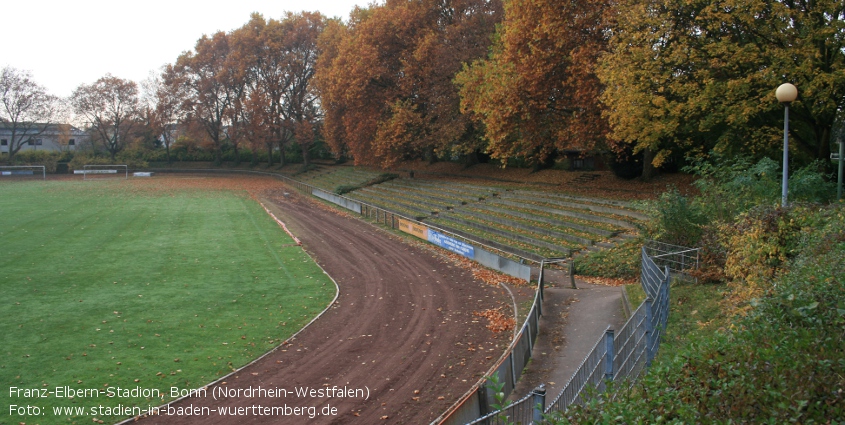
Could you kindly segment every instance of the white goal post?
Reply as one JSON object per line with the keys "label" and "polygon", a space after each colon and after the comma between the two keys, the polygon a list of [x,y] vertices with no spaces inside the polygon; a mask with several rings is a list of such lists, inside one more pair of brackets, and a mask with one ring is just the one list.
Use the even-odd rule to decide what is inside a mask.
{"label": "white goal post", "polygon": [[74,174],[83,174],[83,180],[88,180],[88,176],[101,175],[112,175],[119,176],[119,174],[124,174],[124,179],[128,179],[128,165],[105,165],[87,164],[83,166],[83,170],[74,170]]}
{"label": "white goal post", "polygon": [[0,166],[0,177],[34,176],[41,175],[43,180],[46,180],[46,170],[45,166],[33,165],[28,166]]}

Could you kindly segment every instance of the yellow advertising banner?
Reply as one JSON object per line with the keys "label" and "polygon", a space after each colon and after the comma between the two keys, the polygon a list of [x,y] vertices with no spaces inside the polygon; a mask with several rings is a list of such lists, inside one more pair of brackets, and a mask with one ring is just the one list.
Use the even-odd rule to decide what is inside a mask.
{"label": "yellow advertising banner", "polygon": [[398,219],[399,227],[400,230],[418,237],[424,240],[428,240],[428,228],[423,225],[403,219]]}

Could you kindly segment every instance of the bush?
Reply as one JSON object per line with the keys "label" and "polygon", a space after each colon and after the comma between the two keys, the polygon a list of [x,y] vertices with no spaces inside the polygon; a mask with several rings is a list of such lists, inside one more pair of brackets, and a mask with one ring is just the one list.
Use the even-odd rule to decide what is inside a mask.
{"label": "bush", "polygon": [[334,191],[334,193],[339,195],[343,195],[358,189],[362,187],[359,185],[341,185],[337,187],[336,187]]}
{"label": "bush", "polygon": [[[735,318],[729,328],[713,332],[696,332],[688,337],[690,342],[673,350],[663,350],[651,370],[630,390],[620,392],[613,402],[599,399],[569,410],[564,417],[557,414],[552,423],[834,423],[845,416],[845,287],[845,204],[826,206],[801,205],[791,209],[763,208],[750,212],[739,221],[760,237],[781,237],[786,259],[778,259],[780,270],[771,280],[770,290],[756,299],[746,317]],[[675,330],[679,316],[673,312],[669,319],[668,339]],[[673,292],[673,306],[681,302]],[[734,251],[728,257],[747,254]]]}
{"label": "bush", "polygon": [[16,154],[14,158],[14,165],[44,165],[46,173],[55,173],[59,162],[67,161],[73,154],[69,152],[41,151],[21,151]]}
{"label": "bush", "polygon": [[725,248],[727,253],[725,268],[725,274],[733,283],[737,300],[748,301],[769,291],[772,285],[772,281],[794,252],[801,227],[799,223],[801,219],[793,210],[776,207],[765,206],[752,209],[740,215],[736,223],[720,225],[721,243]]}
{"label": "bush", "polygon": [[[699,189],[701,194],[697,201],[702,209],[702,213],[715,222],[731,222],[739,214],[757,205],[773,205],[781,203],[782,175],[780,164],[769,158],[764,158],[754,163],[747,157],[740,157],[730,160],[725,160],[714,154],[711,161],[698,160],[692,166],[686,167],[685,171],[695,173],[699,178],[695,184]],[[824,202],[832,200],[835,193],[835,185],[831,182],[827,181],[818,163],[814,163],[793,172],[789,179],[789,202]]]}
{"label": "bush", "polygon": [[709,222],[707,216],[703,213],[701,205],[694,200],[681,195],[675,187],[662,194],[657,201],[650,205],[652,220],[645,225],[644,232],[648,238],[671,244],[690,247],[696,246],[701,238],[705,227]]}
{"label": "bush", "polygon": [[335,188],[334,192],[339,195],[342,195],[353,191],[359,189],[386,182],[394,179],[399,177],[399,174],[389,173],[384,173],[362,184],[356,185],[341,185]]}
{"label": "bush", "polygon": [[96,156],[84,154],[77,154],[68,164],[70,170],[82,170],[85,165],[114,165],[118,164],[123,165],[127,165],[129,169],[143,169],[148,167],[148,163],[141,159],[135,158],[132,152],[129,152],[125,154],[121,153],[117,155],[115,160],[113,160],[109,157],[101,156]]}

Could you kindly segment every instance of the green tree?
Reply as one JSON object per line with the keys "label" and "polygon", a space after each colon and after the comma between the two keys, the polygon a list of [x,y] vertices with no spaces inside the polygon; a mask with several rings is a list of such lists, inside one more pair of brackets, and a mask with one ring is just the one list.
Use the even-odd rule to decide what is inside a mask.
{"label": "green tree", "polygon": [[745,153],[757,156],[775,156],[780,152],[783,117],[782,108],[774,98],[775,87],[789,81],[799,88],[799,99],[790,107],[793,157],[804,163],[829,156],[832,127],[837,113],[845,104],[845,6],[841,1],[829,0],[784,1],[756,0],[621,0],[618,5],[610,52],[601,59],[599,75],[606,88],[602,98],[614,139],[634,146],[634,152],[643,152],[648,163],[644,171],[645,176],[673,155],[682,152],[707,152],[714,149],[725,154]]}

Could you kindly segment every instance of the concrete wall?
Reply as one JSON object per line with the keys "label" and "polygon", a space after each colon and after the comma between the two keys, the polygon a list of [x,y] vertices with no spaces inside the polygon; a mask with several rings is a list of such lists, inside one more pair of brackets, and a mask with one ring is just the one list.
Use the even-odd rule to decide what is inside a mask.
{"label": "concrete wall", "polygon": [[508,275],[529,281],[530,281],[531,271],[530,267],[526,265],[517,262],[497,255],[475,246],[475,256],[474,260],[485,266],[502,272]]}
{"label": "concrete wall", "polygon": [[353,211],[361,215],[361,204],[357,202],[338,196],[334,194],[317,189],[313,189],[311,193],[315,196],[333,203]]}

